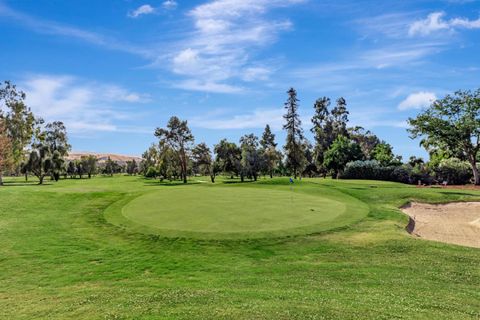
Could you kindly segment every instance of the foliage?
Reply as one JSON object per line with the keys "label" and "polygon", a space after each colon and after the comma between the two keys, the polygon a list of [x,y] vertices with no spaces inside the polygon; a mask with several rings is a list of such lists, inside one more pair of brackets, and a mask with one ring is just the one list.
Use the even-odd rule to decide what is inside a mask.
{"label": "foliage", "polygon": [[134,175],[138,173],[138,167],[137,163],[135,159],[126,162],[126,170],[127,174],[132,175]]}
{"label": "foliage", "polygon": [[437,179],[442,182],[445,181],[449,184],[453,184],[458,185],[465,184],[469,183],[472,177],[472,171],[469,163],[456,158],[450,158],[441,160],[438,166],[434,170],[436,174]]}
{"label": "foliage", "polygon": [[27,170],[38,178],[39,184],[43,184],[44,177],[49,175],[51,172],[51,170],[55,168],[53,163],[52,158],[49,147],[41,142],[37,142],[31,147],[33,147],[29,155],[26,165]]}
{"label": "foliage", "polygon": [[216,156],[215,161],[222,172],[226,173],[230,173],[233,179],[233,175],[239,175],[240,171],[241,150],[235,143],[227,141],[226,139],[222,139],[214,148],[214,152]]}
{"label": "foliage", "polygon": [[303,130],[301,126],[301,121],[298,112],[298,102],[297,93],[293,87],[288,92],[288,98],[284,105],[287,111],[283,118],[287,121],[286,122],[283,127],[287,132],[286,143],[284,147],[285,151],[286,161],[285,165],[292,173],[293,171],[294,178],[297,178],[298,173],[301,172],[305,163],[303,145],[304,136],[303,135]]}
{"label": "foliage", "polygon": [[170,118],[165,129],[163,128],[157,128],[155,132],[155,136],[160,139],[160,142],[167,144],[176,155],[179,162],[180,167],[181,171],[180,173],[183,179],[183,183],[187,183],[187,177],[188,153],[190,150],[194,141],[194,138],[187,124],[187,121],[182,121],[177,117],[174,116]]}
{"label": "foliage", "polygon": [[82,166],[89,179],[97,172],[97,165],[98,159],[93,155],[89,155],[87,156],[82,156],[81,159]]}
{"label": "foliage", "polygon": [[467,159],[471,166],[474,177],[475,184],[480,185],[480,175],[476,165],[478,155],[480,148],[480,89],[474,92],[468,91],[457,91],[452,95],[448,95],[442,99],[436,101],[427,109],[422,112],[415,118],[410,118],[409,123],[411,126],[410,131],[412,138],[423,137],[423,143],[449,152],[452,154],[461,154]]}
{"label": "foliage", "polygon": [[241,169],[240,173],[241,181],[243,182],[245,176],[249,178],[253,178],[254,181],[256,181],[263,164],[262,152],[258,149],[259,145],[258,138],[253,134],[248,134],[240,138],[241,160]]}
{"label": "foliage", "polygon": [[353,161],[358,160],[362,158],[362,153],[359,145],[354,142],[343,136],[339,136],[333,143],[330,148],[326,151],[325,156],[324,164],[327,169],[334,171],[334,176],[338,178],[341,174],[345,167],[347,163]]}
{"label": "foliage", "polygon": [[4,120],[0,117],[0,186],[4,184],[2,178],[3,172],[10,168],[12,160],[11,149],[11,143],[10,139],[7,134]]}

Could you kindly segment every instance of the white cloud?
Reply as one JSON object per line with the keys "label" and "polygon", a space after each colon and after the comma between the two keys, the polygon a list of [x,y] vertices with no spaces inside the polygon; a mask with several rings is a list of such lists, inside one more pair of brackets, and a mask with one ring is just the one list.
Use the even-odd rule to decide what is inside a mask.
{"label": "white cloud", "polygon": [[415,109],[420,109],[424,107],[427,107],[438,98],[436,96],[433,92],[421,91],[419,92],[413,93],[411,94],[404,100],[398,105],[398,109],[404,111],[402,110]]}
{"label": "white cloud", "polygon": [[[26,103],[37,116],[44,118],[47,122],[56,121],[63,121],[70,132],[83,134],[87,131],[122,131],[121,127],[115,124],[120,120],[127,120],[134,117],[133,112],[123,111],[116,105],[121,104],[140,103],[150,101],[148,96],[132,92],[119,86],[109,84],[105,85],[81,80],[71,76],[34,75],[25,80],[21,85],[22,89],[27,93]],[[115,108],[110,105],[115,104]]]}
{"label": "white cloud", "polygon": [[410,26],[408,31],[408,35],[413,36],[417,35],[426,36],[431,34],[442,30],[451,32],[458,28],[475,29],[480,28],[480,17],[476,20],[470,20],[466,18],[456,18],[448,20],[444,20],[445,14],[444,12],[433,12],[428,15],[427,18],[413,22]]}
{"label": "white cloud", "polygon": [[178,5],[178,3],[176,1],[172,0],[167,0],[162,3],[162,7],[167,10],[175,9]]}
{"label": "white cloud", "polygon": [[175,83],[172,85],[176,88],[187,90],[196,91],[215,93],[240,93],[244,91],[244,88],[223,83],[212,82],[198,81],[194,79],[189,79],[191,80],[186,80]]}
{"label": "white cloud", "polygon": [[128,16],[132,18],[137,18],[143,15],[147,15],[150,14],[155,13],[155,9],[150,5],[148,4],[144,4],[146,5],[142,5],[136,9],[128,13]]}
{"label": "white cloud", "polygon": [[275,8],[284,7],[303,2],[302,0],[214,0],[195,7],[187,14],[192,20],[194,29],[188,36],[174,46],[170,56],[170,65],[173,72],[187,78],[182,83],[195,84],[190,86],[180,85],[173,85],[177,87],[213,88],[218,87],[223,92],[231,91],[232,84],[226,82],[239,81],[245,81],[266,80],[272,71],[265,66],[259,67],[260,62],[255,60],[255,50],[274,42],[280,32],[291,29],[292,23],[287,20],[278,20],[266,18],[266,13]]}
{"label": "white cloud", "polygon": [[280,130],[284,121],[283,116],[284,110],[280,107],[275,109],[259,109],[255,110],[251,113],[242,114],[219,118],[214,119],[211,115],[204,117],[198,117],[190,119],[189,122],[192,126],[197,127],[217,130],[234,129],[247,129],[264,128],[267,123],[275,130]]}

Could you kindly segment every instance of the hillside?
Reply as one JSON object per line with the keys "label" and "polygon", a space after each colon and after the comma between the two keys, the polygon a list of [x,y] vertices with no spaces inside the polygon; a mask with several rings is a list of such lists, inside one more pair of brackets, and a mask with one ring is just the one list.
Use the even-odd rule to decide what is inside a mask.
{"label": "hillside", "polygon": [[142,160],[140,157],[134,156],[123,155],[107,153],[82,152],[73,152],[68,155],[67,160],[77,160],[84,156],[94,155],[98,160],[99,163],[104,163],[108,158],[109,157],[114,161],[120,164],[124,164],[128,161],[136,160],[134,161],[139,162]]}

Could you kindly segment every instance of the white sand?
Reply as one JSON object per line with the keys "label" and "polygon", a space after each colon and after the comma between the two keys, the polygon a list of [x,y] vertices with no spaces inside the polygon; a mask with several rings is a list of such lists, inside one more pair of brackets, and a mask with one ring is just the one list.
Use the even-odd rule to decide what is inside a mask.
{"label": "white sand", "polygon": [[480,248],[480,202],[458,202],[456,203],[442,204],[438,205],[419,203],[412,203],[402,208],[402,211],[412,218],[414,222],[409,225],[411,234],[427,239],[466,246]]}

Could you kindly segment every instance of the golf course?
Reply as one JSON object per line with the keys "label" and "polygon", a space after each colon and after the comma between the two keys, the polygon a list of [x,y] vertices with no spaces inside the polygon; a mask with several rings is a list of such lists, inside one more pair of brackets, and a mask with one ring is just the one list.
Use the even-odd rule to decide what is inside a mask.
{"label": "golf course", "polygon": [[206,183],[207,178],[192,177],[187,184],[147,179],[143,177],[117,175],[112,177],[100,176],[90,179],[67,179],[55,184],[49,181],[40,186],[32,177],[28,183],[19,178],[7,178],[0,192],[0,266],[0,318],[5,319],[293,319],[424,319],[478,319],[480,315],[480,249],[426,240],[411,235],[405,230],[410,219],[398,209],[409,202],[437,203],[480,200],[480,191],[437,188],[423,188],[390,182],[306,178],[290,183],[288,178],[261,178],[256,182],[240,183],[235,179],[218,177],[216,184]]}

